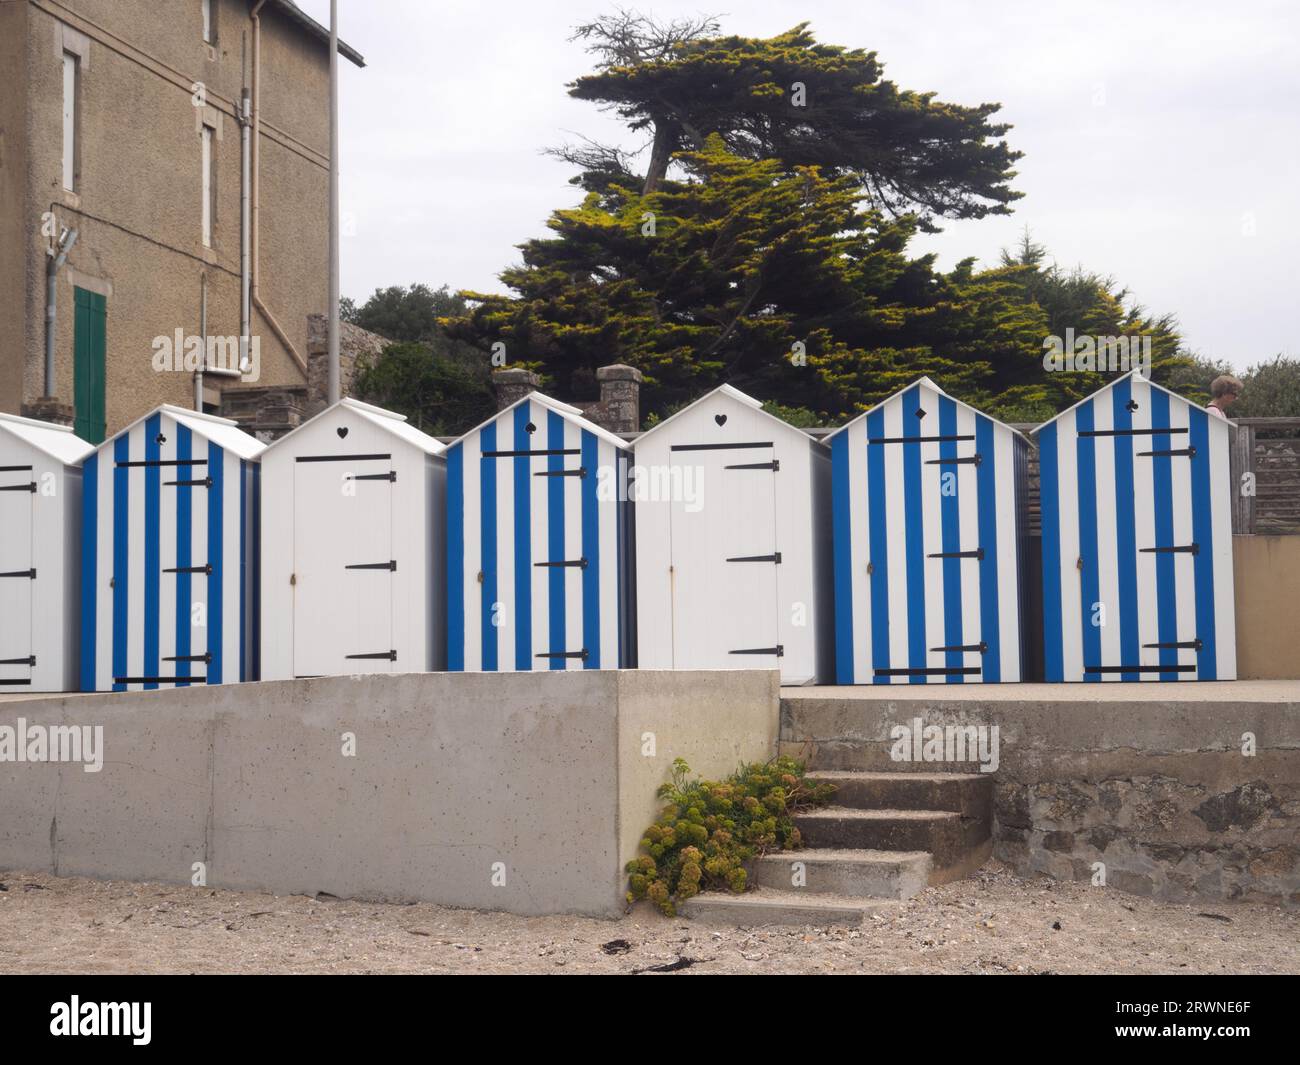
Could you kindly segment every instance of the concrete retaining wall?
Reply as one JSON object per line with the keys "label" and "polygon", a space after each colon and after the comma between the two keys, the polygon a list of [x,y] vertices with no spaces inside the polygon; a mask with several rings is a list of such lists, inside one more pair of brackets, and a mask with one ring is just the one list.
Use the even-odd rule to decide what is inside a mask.
{"label": "concrete retaining wall", "polygon": [[[785,694],[781,749],[829,767],[901,771],[974,771],[975,765],[957,763],[896,763],[890,759],[890,728],[899,724],[999,726],[999,764],[995,775],[995,855],[1023,875],[1043,873],[1062,879],[1093,881],[1100,861],[1107,886],[1168,900],[1247,899],[1300,906],[1300,685],[1275,682],[1235,682],[1215,684],[961,686],[962,691],[902,691],[883,698],[869,690],[819,689]],[[1248,737],[1254,737],[1255,754],[1242,753]]]}
{"label": "concrete retaining wall", "polygon": [[[531,914],[571,912],[612,916],[621,911],[625,883],[622,868],[657,809],[654,793],[678,755],[704,775],[726,774],[740,762],[773,755],[779,714],[776,671],[680,672],[592,671],[518,674],[418,674],[278,682],[169,691],[21,699],[0,702],[0,726],[101,725],[104,738],[104,768],[88,774],[80,763],[0,762],[0,867],[115,879],[189,882],[194,862],[203,862],[211,886],[437,903]],[[342,754],[346,732],[355,735],[355,757]]]}
{"label": "concrete retaining wall", "polygon": [[1300,678],[1300,535],[1238,535],[1233,538],[1238,677],[1242,679],[1267,678]]}

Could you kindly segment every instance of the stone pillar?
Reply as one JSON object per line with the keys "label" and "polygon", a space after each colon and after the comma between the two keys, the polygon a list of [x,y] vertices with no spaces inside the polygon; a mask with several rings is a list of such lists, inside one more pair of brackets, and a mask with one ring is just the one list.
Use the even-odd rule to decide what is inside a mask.
{"label": "stone pillar", "polygon": [[220,414],[237,422],[240,427],[264,443],[268,443],[284,435],[302,423],[308,399],[307,386],[244,386],[222,390],[220,401]]}
{"label": "stone pillar", "polygon": [[639,393],[643,375],[637,368],[621,364],[613,364],[597,369],[596,376],[600,389],[600,403],[604,416],[601,422],[604,428],[617,433],[637,432],[640,428],[639,405]]}
{"label": "stone pillar", "polygon": [[24,403],[21,410],[22,416],[33,419],[66,426],[73,426],[75,419],[75,411],[72,405],[64,403],[54,397],[45,396],[28,403]]}
{"label": "stone pillar", "polygon": [[504,410],[528,394],[536,390],[540,382],[538,375],[522,368],[507,368],[495,372],[490,376],[497,396],[498,410]]}
{"label": "stone pillar", "polygon": [[[308,397],[304,414],[310,418],[328,406],[328,320],[325,314],[308,315]],[[340,322],[340,395],[345,399],[351,395],[358,357],[374,361],[392,341],[347,322]]]}

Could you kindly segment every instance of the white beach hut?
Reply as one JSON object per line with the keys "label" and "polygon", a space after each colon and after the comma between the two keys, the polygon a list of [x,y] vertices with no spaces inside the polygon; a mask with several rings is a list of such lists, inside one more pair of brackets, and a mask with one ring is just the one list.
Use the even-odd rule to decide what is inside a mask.
{"label": "white beach hut", "polygon": [[64,426],[0,413],[0,691],[74,692],[78,684],[82,478],[81,462],[95,449]]}
{"label": "white beach hut", "polygon": [[643,433],[634,443],[633,496],[635,509],[638,666],[683,669],[779,668],[784,684],[800,684],[831,678],[830,464],[828,451],[805,432],[764,411],[760,402],[725,384]]}
{"label": "white beach hut", "polygon": [[444,445],[407,423],[405,416],[346,398],[270,445],[262,456],[261,553],[261,678],[271,679],[384,672],[421,672],[443,669],[445,651],[443,561],[445,486]]}

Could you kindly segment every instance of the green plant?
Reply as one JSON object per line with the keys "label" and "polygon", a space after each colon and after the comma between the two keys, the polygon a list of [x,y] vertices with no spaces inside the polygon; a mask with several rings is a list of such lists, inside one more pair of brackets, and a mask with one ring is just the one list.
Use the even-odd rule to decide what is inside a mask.
{"label": "green plant", "polygon": [[763,403],[763,410],[783,420],[796,428],[820,428],[828,425],[828,418],[805,407],[785,406],[774,400],[769,400]]}
{"label": "green plant", "polygon": [[435,346],[423,342],[405,341],[388,345],[377,357],[362,355],[358,357],[352,392],[356,397],[405,415],[414,427],[432,435],[457,435],[489,417],[496,409],[495,397],[485,368],[471,367],[449,356]]}
{"label": "green plant", "polygon": [[772,849],[790,850],[802,846],[799,830],[793,824],[792,814],[803,808],[826,804],[835,790],[833,785],[807,781],[803,764],[786,756],[768,762],[744,764],[721,783],[693,778],[685,760],[675,758],[670,781],[659,788],[657,795],[668,802],[640,842],[643,853],[626,864],[629,879],[628,902],[647,898],[669,916],[675,915],[677,904],[705,890],[728,890],[741,894],[748,884],[745,863]]}

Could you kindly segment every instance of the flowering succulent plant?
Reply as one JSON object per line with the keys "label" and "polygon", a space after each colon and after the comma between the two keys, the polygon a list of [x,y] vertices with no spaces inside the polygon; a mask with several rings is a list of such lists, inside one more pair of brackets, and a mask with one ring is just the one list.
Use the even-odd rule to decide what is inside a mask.
{"label": "flowering succulent plant", "polygon": [[746,863],[772,849],[789,850],[802,846],[799,830],[793,824],[792,815],[801,808],[826,804],[835,790],[833,785],[807,781],[804,764],[784,756],[765,763],[744,764],[723,782],[692,779],[690,768],[682,758],[674,760],[671,780],[660,787],[657,795],[667,803],[641,840],[641,853],[627,864],[629,902],[647,898],[669,916],[675,915],[677,904],[705,890],[729,890],[739,894],[747,888]]}

